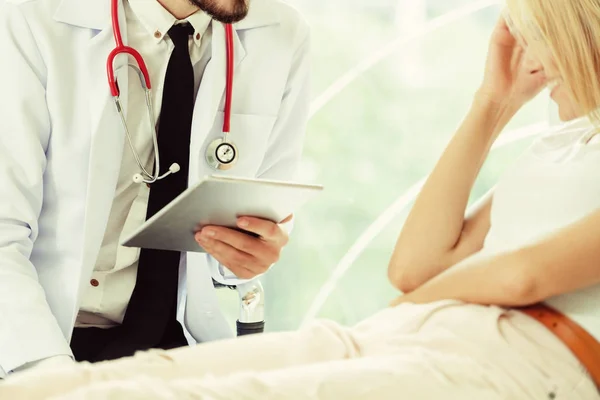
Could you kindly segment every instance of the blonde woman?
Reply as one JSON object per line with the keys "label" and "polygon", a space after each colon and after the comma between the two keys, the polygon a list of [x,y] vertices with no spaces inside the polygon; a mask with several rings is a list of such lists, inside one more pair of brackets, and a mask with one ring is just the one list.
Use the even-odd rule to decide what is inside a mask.
{"label": "blonde woman", "polygon": [[[392,283],[404,293],[391,307],[349,329],[330,321],[320,321],[298,332],[274,333],[171,351],[155,351],[104,364],[78,364],[58,370],[33,370],[13,377],[0,386],[0,398],[123,399],[452,399],[597,399],[600,322],[600,135],[596,135],[600,100],[600,3],[596,0],[508,0],[509,17],[500,19],[491,40],[485,77],[465,121],[454,136],[418,198],[400,236],[388,270]],[[550,86],[565,126],[541,136],[501,179],[494,193],[468,219],[464,217],[470,191],[491,146],[513,115],[546,85]],[[523,308],[543,301],[545,305]]]}

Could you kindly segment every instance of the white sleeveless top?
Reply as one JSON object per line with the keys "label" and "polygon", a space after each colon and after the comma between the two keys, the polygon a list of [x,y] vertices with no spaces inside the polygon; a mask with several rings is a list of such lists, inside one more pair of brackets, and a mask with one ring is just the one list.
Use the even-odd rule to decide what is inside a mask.
{"label": "white sleeveless top", "polygon": [[[538,240],[600,209],[600,135],[594,135],[594,129],[588,117],[572,121],[541,136],[530,147],[509,169],[501,178],[495,191],[491,214],[491,228],[485,240],[483,253],[495,253],[519,248]],[[600,285],[586,289],[554,297],[546,301],[547,304],[567,315],[600,341]]]}

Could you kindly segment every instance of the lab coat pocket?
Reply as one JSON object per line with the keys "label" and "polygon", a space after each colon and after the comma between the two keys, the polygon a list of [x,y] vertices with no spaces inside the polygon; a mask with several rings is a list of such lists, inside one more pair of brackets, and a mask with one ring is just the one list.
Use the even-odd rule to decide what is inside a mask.
{"label": "lab coat pocket", "polygon": [[208,165],[206,159],[207,149],[215,139],[223,138],[223,133],[222,131],[224,116],[223,112],[219,112],[212,128],[203,144],[200,155],[200,168],[204,174],[222,175],[244,177],[255,177],[265,156],[268,146],[268,141],[276,121],[277,116],[241,114],[231,114],[231,131],[229,135],[229,141],[233,142],[238,151],[237,160],[234,166],[225,171],[215,170]]}

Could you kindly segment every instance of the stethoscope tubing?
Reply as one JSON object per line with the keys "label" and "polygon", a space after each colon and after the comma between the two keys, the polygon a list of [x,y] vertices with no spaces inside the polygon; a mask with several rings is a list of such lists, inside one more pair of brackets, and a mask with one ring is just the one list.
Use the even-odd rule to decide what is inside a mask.
{"label": "stethoscope tubing", "polygon": [[[119,8],[119,0],[111,0],[111,14],[113,33],[116,47],[109,53],[106,65],[109,88],[126,134],[130,148],[141,173],[134,176],[134,181],[138,183],[142,182],[150,184],[180,170],[178,164],[173,164],[165,174],[161,175],[155,114],[152,103],[152,86],[147,66],[141,54],[132,47],[124,45],[120,28],[118,6]],[[155,165],[155,173],[149,173],[145,168],[135,148],[126,120],[120,100],[120,90],[115,75],[114,60],[121,54],[131,55],[135,60],[137,65],[127,64],[137,72],[145,94],[149,123],[152,131]],[[226,36],[226,85],[224,119],[222,131],[224,136],[222,141],[227,142],[228,136],[231,131],[231,115],[233,91],[234,69],[234,43],[233,26],[229,24],[224,24]]]}

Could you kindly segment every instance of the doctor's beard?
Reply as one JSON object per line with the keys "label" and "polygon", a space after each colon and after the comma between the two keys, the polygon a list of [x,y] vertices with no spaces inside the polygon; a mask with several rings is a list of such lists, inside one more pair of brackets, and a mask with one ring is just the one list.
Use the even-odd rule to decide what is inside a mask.
{"label": "doctor's beard", "polygon": [[[248,0],[189,0],[191,4],[198,7],[218,21],[224,23],[229,23],[229,24],[237,22],[243,19],[247,16],[249,9]],[[224,2],[232,3],[230,7],[222,5]]]}

